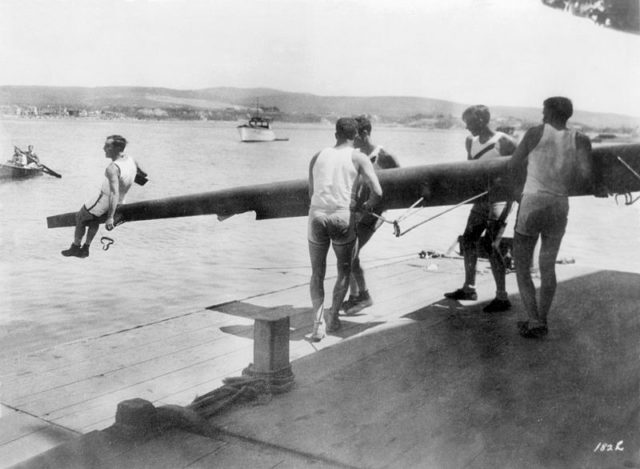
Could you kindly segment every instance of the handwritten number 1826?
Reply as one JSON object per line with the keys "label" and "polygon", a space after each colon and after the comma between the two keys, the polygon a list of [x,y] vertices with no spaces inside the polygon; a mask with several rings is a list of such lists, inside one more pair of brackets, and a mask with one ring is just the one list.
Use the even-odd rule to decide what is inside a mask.
{"label": "handwritten number 1826", "polygon": [[607,452],[620,451],[624,451],[623,444],[623,440],[621,440],[615,444],[599,442],[597,446],[595,447],[594,452]]}

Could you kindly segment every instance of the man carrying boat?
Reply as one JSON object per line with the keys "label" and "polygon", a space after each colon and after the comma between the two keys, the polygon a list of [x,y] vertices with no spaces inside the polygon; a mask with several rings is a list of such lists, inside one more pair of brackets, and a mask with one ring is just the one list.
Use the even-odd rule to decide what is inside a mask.
{"label": "man carrying boat", "polygon": [[[372,164],[368,157],[354,147],[354,141],[358,132],[358,125],[354,118],[340,118],[336,123],[335,146],[326,148],[314,155],[309,166],[309,194],[311,199],[308,222],[308,241],[312,272],[310,283],[310,292],[314,315],[314,325],[311,339],[317,341],[323,339],[326,331],[330,332],[337,331],[341,326],[338,314],[348,288],[354,251],[357,243],[355,224],[355,214],[357,209],[356,190],[358,177],[362,177],[370,190],[370,197],[363,205],[362,210],[369,210],[378,203],[382,195],[382,190]],[[327,254],[331,245],[337,257],[338,276],[333,290],[332,305],[327,316],[324,310],[324,284]]]}
{"label": "man carrying boat", "polygon": [[[461,249],[464,257],[465,279],[462,288],[446,293],[444,297],[456,300],[477,300],[475,285],[478,250],[481,239],[486,241],[489,260],[496,287],[496,298],[483,308],[483,312],[496,312],[505,311],[512,308],[506,290],[506,266],[499,247],[509,213],[513,202],[493,202],[489,194],[474,204],[469,215],[465,230],[461,238]],[[505,133],[494,131],[489,127],[490,117],[490,110],[485,105],[476,105],[468,108],[463,112],[462,118],[471,134],[465,141],[468,160],[488,159],[511,155],[515,149],[515,141]]]}
{"label": "man carrying boat", "polygon": [[[555,294],[556,286],[555,263],[567,224],[569,208],[569,192],[574,185],[591,184],[591,144],[587,136],[567,127],[567,122],[573,113],[572,101],[564,97],[551,97],[543,102],[543,124],[529,129],[518,146],[510,162],[510,167],[516,175],[526,167],[526,177],[516,221],[514,241],[514,254],[518,287],[528,318],[518,323],[519,333],[526,338],[541,338],[548,334],[547,316]],[[532,258],[539,236],[541,240],[539,259],[540,281],[540,299],[536,302],[536,292],[531,273]],[[593,194],[599,196],[598,191]]]}
{"label": "man carrying boat", "polygon": [[[105,170],[105,177],[99,194],[85,203],[76,215],[76,224],[73,241],[69,249],[61,251],[62,256],[85,258],[89,256],[89,247],[99,228],[99,218],[106,213],[107,217],[105,224],[107,230],[113,229],[115,224],[114,218],[117,205],[123,203],[126,195],[133,183],[137,172],[137,165],[133,159],[123,153],[128,141],[120,135],[112,135],[107,138],[103,148],[106,157],[112,161]],[[81,245],[86,230],[85,244]]]}
{"label": "man carrying boat", "polygon": [[[349,289],[349,298],[341,305],[346,315],[352,315],[373,304],[372,300],[367,288],[363,270],[360,263],[359,254],[364,245],[369,241],[382,222],[379,217],[385,209],[377,205],[371,212],[359,212],[356,216],[357,247],[352,266]],[[400,166],[396,157],[384,150],[381,146],[373,144],[371,137],[372,126],[370,120],[364,115],[355,118],[358,125],[358,135],[354,143],[355,147],[368,156],[375,170],[395,168]],[[363,202],[369,198],[369,190],[365,184],[359,186],[358,200]]]}

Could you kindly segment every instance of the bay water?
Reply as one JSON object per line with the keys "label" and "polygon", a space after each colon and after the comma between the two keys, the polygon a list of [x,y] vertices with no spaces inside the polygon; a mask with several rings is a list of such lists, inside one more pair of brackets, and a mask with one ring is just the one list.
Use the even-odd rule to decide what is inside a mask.
{"label": "bay water", "polygon": [[[65,258],[59,253],[72,242],[73,228],[46,229],[46,216],[77,211],[85,200],[97,194],[107,165],[102,148],[106,136],[120,133],[130,141],[126,151],[149,173],[150,183],[130,189],[127,203],[307,177],[309,160],[318,150],[335,142],[332,125],[284,124],[274,126],[278,137],[290,140],[252,144],[240,142],[235,122],[44,120],[0,120],[0,159],[10,159],[14,145],[24,148],[31,144],[43,163],[64,176],[60,179],[47,176],[21,181],[0,181],[0,358],[6,358],[65,343],[146,324],[235,299],[242,299],[289,285],[307,283],[310,274],[306,238],[306,217],[257,221],[252,213],[235,216],[220,222],[215,215],[126,223],[108,233],[102,225],[87,259]],[[638,211],[608,198],[579,197],[571,200],[570,222],[559,257],[607,269],[640,272],[640,251],[638,247]],[[420,251],[446,252],[464,228],[469,207],[460,207],[396,239],[389,224],[383,226],[362,253],[363,267],[384,264],[402,258],[417,258]],[[443,131],[381,126],[373,129],[372,140],[396,155],[403,166],[464,160],[464,130]],[[445,210],[446,206],[425,209],[404,224],[403,229]],[[116,241],[108,250],[103,250],[99,239],[106,235]],[[330,254],[328,275],[335,275],[335,264]],[[398,218],[402,210],[387,212],[388,219]],[[506,235],[513,234],[513,214]]]}

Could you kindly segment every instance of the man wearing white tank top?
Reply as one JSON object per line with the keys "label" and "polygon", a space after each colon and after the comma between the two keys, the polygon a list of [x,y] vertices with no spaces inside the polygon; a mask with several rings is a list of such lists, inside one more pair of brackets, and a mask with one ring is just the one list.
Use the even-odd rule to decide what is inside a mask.
{"label": "man wearing white tank top", "polygon": [[[99,194],[86,202],[76,215],[76,224],[73,241],[70,248],[61,252],[62,256],[85,258],[89,256],[89,247],[99,228],[99,218],[106,213],[105,227],[109,230],[113,229],[115,212],[118,205],[124,202],[125,198],[135,179],[137,171],[137,165],[133,159],[123,153],[128,141],[120,135],[112,135],[107,138],[103,148],[106,157],[112,161],[105,170],[105,176]],[[86,231],[85,243],[81,244]]]}
{"label": "man wearing white tank top", "polygon": [[[356,245],[355,212],[359,210],[371,210],[381,198],[382,190],[372,164],[368,157],[354,147],[354,141],[358,132],[357,122],[351,118],[340,118],[336,123],[336,145],[322,150],[313,157],[309,166],[309,183],[310,205],[308,221],[308,241],[312,272],[310,283],[310,291],[314,317],[314,326],[311,338],[316,341],[321,340],[325,334],[325,330],[329,332],[337,331],[341,326],[338,314],[348,288],[352,261]],[[333,292],[333,302],[328,315],[324,312],[324,282],[326,271],[326,258],[331,245],[337,257],[337,266],[338,274]],[[369,199],[359,208],[356,198],[357,180],[361,176],[370,190]]]}
{"label": "man wearing white tank top", "polygon": [[[526,168],[526,177],[519,206],[514,237],[514,256],[518,286],[528,319],[517,323],[520,335],[526,338],[541,338],[548,334],[547,318],[556,290],[555,263],[567,224],[569,208],[569,195],[572,188],[592,184],[591,144],[587,136],[567,127],[567,122],[573,113],[573,106],[570,100],[564,97],[550,97],[543,102],[543,124],[529,129],[518,146],[510,162],[511,169],[516,174]],[[536,300],[536,293],[531,274],[531,264],[538,237],[542,240],[539,257],[540,281],[539,301]]]}

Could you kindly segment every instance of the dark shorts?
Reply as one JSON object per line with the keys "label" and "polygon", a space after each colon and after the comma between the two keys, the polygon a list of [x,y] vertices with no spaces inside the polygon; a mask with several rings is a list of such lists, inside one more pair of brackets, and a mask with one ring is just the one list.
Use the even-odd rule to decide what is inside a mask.
{"label": "dark shorts", "polygon": [[78,220],[83,223],[86,224],[98,223],[98,221],[99,217],[95,215],[88,211],[88,209],[83,205],[79,211],[76,216],[76,220]]}
{"label": "dark shorts", "polygon": [[309,213],[308,226],[308,241],[315,244],[326,245],[332,243],[336,245],[345,245],[354,242],[356,237],[355,222],[355,216],[354,212],[347,210],[325,211],[311,208]]}
{"label": "dark shorts", "polygon": [[472,206],[471,213],[487,220],[498,221],[505,221],[510,212],[512,206],[512,202],[493,202],[483,201],[481,202],[477,202]]}
{"label": "dark shorts", "polygon": [[[357,215],[356,220],[357,231],[361,230],[366,231],[375,232],[383,222],[379,218],[374,215],[370,213],[362,213]],[[374,212],[380,216],[382,212]]]}
{"label": "dark shorts", "polygon": [[522,235],[536,237],[540,235],[548,237],[562,238],[565,232],[568,220],[569,204],[568,197],[559,196],[543,193],[538,193],[534,194],[523,194],[519,207],[515,229],[516,232]]}
{"label": "dark shorts", "polygon": [[505,226],[505,222],[488,218],[486,214],[482,214],[476,211],[472,210],[469,215],[462,239],[467,243],[473,244],[478,242],[484,233],[491,243],[502,235],[502,230]]}

